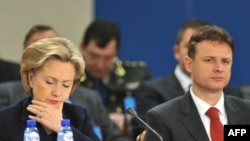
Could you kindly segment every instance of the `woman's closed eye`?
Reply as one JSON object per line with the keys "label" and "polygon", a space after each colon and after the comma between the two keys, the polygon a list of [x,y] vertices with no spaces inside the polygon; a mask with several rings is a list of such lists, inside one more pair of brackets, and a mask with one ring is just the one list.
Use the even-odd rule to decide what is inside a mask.
{"label": "woman's closed eye", "polygon": [[50,85],[51,85],[55,82],[47,80],[46,80],[46,83]]}
{"label": "woman's closed eye", "polygon": [[68,84],[64,84],[63,85],[65,88],[69,88],[71,86]]}
{"label": "woman's closed eye", "polygon": [[72,86],[72,82],[64,82],[63,85],[63,87],[68,88]]}

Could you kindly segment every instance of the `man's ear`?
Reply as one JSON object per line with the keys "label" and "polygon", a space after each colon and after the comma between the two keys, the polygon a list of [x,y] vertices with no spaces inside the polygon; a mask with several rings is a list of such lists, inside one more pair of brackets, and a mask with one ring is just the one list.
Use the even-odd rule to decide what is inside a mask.
{"label": "man's ear", "polygon": [[180,54],[179,51],[180,53],[179,46],[175,44],[173,48],[174,56],[177,61],[180,59]]}
{"label": "man's ear", "polygon": [[187,72],[191,73],[192,69],[191,70],[192,66],[192,62],[193,63],[191,58],[187,56],[185,56],[184,62],[185,68],[187,71]]}
{"label": "man's ear", "polygon": [[82,41],[79,45],[79,49],[82,54],[84,53],[85,47],[83,42]]}

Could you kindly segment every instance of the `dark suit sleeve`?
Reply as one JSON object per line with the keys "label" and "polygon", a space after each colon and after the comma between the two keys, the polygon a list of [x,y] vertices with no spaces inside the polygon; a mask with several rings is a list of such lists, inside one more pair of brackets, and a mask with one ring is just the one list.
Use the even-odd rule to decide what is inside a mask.
{"label": "dark suit sleeve", "polygon": [[95,117],[94,116],[96,124],[99,125],[102,131],[102,133],[104,141],[129,141],[129,138],[125,136],[120,132],[118,128],[110,119],[107,113],[105,108],[104,107],[100,102],[101,102],[99,95],[96,95],[95,100],[96,106],[96,111],[97,113]]}
{"label": "dark suit sleeve", "polygon": [[[157,92],[149,85],[147,83],[143,82],[133,93],[136,99],[136,109],[139,117],[141,117],[144,121],[146,117],[146,112],[153,107],[160,104],[164,102],[163,98],[161,98]],[[133,118],[131,123],[132,129],[132,135],[134,139],[135,139],[137,135],[141,133],[145,128],[143,124],[140,123],[137,119]]]}
{"label": "dark suit sleeve", "polygon": [[15,63],[13,62],[0,59],[0,82],[5,82],[15,80],[19,80],[21,79],[20,74],[20,65],[17,63]]}
{"label": "dark suit sleeve", "polygon": [[[152,110],[151,109],[148,113],[146,119],[147,117],[147,122],[152,129],[153,129],[160,135],[161,135],[164,141],[170,141],[170,135],[166,134],[168,133],[170,132],[166,132],[167,128],[167,127],[162,128],[164,127],[162,126],[164,126],[162,120],[161,122],[160,117],[162,117],[162,115],[157,112],[156,112]],[[150,130],[146,128],[146,134],[144,140],[145,141],[154,141],[158,140],[160,141],[158,137]]]}
{"label": "dark suit sleeve", "polygon": [[7,92],[6,92],[3,84],[0,84],[0,108],[10,105],[9,100],[9,98]]}

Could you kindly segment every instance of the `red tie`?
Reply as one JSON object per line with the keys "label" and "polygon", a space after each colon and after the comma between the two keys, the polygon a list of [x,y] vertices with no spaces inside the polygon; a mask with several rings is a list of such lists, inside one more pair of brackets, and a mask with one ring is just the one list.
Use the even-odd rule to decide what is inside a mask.
{"label": "red tie", "polygon": [[223,127],[222,122],[221,124],[219,117],[219,113],[217,112],[219,112],[217,108],[211,107],[206,113],[206,114],[210,119],[210,130],[211,140],[214,141],[223,141],[224,139]]}

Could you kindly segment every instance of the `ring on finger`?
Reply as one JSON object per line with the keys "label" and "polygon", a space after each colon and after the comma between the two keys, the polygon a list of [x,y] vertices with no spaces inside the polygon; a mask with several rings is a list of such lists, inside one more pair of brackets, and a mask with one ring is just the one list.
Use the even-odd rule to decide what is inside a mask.
{"label": "ring on finger", "polygon": [[40,115],[36,115],[36,117],[41,118],[43,117]]}

